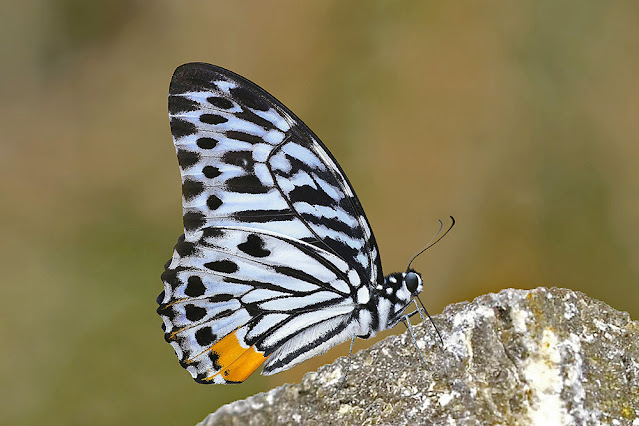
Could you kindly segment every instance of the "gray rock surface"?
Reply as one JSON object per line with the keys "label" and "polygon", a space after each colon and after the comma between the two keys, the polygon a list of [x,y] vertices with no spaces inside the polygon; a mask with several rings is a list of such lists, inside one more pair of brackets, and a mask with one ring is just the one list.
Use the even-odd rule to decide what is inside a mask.
{"label": "gray rock surface", "polygon": [[481,425],[494,424],[550,425],[613,424],[639,426],[639,322],[599,301],[578,292],[556,288],[539,288],[532,290],[506,290],[449,306],[434,320],[443,337],[444,345],[440,347],[430,331],[419,325],[415,327],[418,344],[428,364],[422,362],[409,335],[392,336],[354,355],[345,385],[334,397],[330,396],[338,385],[346,367],[346,357],[305,376],[300,384],[287,385],[223,406],[204,420],[201,425],[236,424],[266,425],[271,424],[337,425],[346,424],[378,424],[382,425],[445,424]]}

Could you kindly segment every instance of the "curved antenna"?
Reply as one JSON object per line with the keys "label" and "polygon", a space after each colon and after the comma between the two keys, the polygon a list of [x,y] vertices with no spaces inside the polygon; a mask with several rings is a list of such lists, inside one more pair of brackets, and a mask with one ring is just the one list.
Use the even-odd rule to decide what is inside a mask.
{"label": "curved antenna", "polygon": [[454,217],[450,216],[452,222],[449,228],[438,238],[437,237],[443,228],[443,224],[441,220],[438,220],[440,224],[440,228],[427,245],[416,254],[409,260],[408,265],[406,269],[408,271],[413,260],[421,254],[428,249],[433,246],[446,236],[456,223]]}

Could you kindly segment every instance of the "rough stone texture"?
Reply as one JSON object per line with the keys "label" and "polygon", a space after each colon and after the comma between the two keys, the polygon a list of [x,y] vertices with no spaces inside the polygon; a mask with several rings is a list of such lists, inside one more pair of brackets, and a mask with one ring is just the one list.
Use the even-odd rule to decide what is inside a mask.
{"label": "rough stone texture", "polygon": [[444,347],[440,347],[429,332],[421,325],[415,327],[418,344],[429,366],[423,364],[409,335],[393,336],[355,354],[345,385],[335,396],[331,397],[344,372],[346,359],[342,358],[305,376],[301,383],[283,386],[222,407],[203,421],[202,425],[233,424],[300,424],[310,425],[339,424],[478,424],[534,424],[538,425],[599,424],[639,425],[639,322],[599,301],[578,292],[556,288],[539,288],[527,291],[510,289],[449,306],[434,320],[443,337]]}

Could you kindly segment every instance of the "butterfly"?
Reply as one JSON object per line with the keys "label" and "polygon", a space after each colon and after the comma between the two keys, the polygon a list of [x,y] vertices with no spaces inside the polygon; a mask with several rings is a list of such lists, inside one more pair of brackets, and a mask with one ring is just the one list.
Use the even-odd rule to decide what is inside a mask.
{"label": "butterfly", "polygon": [[[423,287],[421,275],[408,266],[405,271],[384,276],[377,244],[363,209],[347,177],[329,150],[299,118],[270,94],[252,82],[224,68],[204,63],[188,63],[177,68],[170,84],[168,104],[171,130],[181,174],[184,234],[180,237],[161,277],[165,287],[157,300],[166,340],[174,349],[180,363],[198,383],[241,383],[262,365],[264,376],[284,371],[345,341],[357,338],[369,338],[404,321],[410,328],[408,317],[418,312],[424,320],[423,312],[415,300]],[[410,314],[404,313],[413,301],[418,310]]]}

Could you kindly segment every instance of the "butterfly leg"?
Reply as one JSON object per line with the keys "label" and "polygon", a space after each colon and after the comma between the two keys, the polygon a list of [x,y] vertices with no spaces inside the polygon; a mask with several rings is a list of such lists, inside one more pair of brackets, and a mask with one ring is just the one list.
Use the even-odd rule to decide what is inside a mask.
{"label": "butterfly leg", "polygon": [[345,373],[339,385],[336,390],[332,393],[330,397],[334,397],[337,392],[341,389],[344,384],[350,367],[352,355],[353,346],[356,336],[353,336],[351,342],[349,352],[348,360]]}
{"label": "butterfly leg", "polygon": [[[413,298],[413,304],[414,302],[417,310],[403,316],[401,321],[404,323],[405,319],[412,318],[415,314],[419,314],[421,318],[424,323],[426,322],[426,317],[429,319],[434,328],[436,333],[439,340],[438,344],[443,348],[443,340],[440,334],[431,317],[423,306],[421,308],[417,303]],[[425,312],[426,316],[423,316]],[[421,299],[420,302],[421,304]]]}
{"label": "butterfly leg", "polygon": [[432,324],[438,337],[440,342],[440,346],[443,347],[443,339],[439,331],[435,325],[430,315],[429,314],[421,301],[417,295],[416,297],[417,299],[421,305],[421,310],[419,305],[417,305],[417,301],[413,300],[418,310],[423,322],[426,322],[426,318],[424,316],[422,312],[423,311],[429,319],[431,324]]}
{"label": "butterfly leg", "polygon": [[418,311],[416,311],[409,314],[405,314],[402,318],[401,320],[408,329],[409,331],[414,344],[417,349],[420,356],[423,362],[428,366],[428,364],[425,360],[421,351],[418,345],[413,332],[412,325],[409,320],[411,316],[415,314]]}

